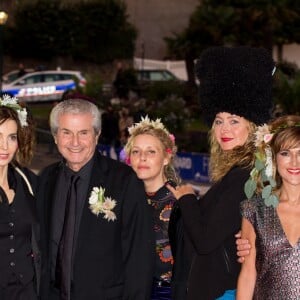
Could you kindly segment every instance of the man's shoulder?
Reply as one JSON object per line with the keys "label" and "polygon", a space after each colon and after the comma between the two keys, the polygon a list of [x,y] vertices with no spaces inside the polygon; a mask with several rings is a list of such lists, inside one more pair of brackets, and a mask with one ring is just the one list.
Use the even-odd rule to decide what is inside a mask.
{"label": "man's shoulder", "polygon": [[48,166],[41,170],[40,174],[39,172],[39,176],[40,178],[44,178],[46,177],[50,175],[48,174],[52,174],[58,172],[59,168],[59,167],[61,164],[61,162],[56,162]]}

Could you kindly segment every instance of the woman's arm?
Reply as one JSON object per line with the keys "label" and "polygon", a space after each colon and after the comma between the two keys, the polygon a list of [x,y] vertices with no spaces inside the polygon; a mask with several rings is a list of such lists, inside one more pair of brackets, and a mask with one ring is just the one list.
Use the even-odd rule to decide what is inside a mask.
{"label": "woman's arm", "polygon": [[[236,300],[251,300],[253,297],[256,279],[256,263],[255,265],[256,257],[256,249],[254,246],[251,248],[250,255],[246,256],[238,279],[237,294]],[[242,221],[242,238],[248,240],[251,245],[255,245],[256,234],[252,225],[247,219],[243,218]]]}

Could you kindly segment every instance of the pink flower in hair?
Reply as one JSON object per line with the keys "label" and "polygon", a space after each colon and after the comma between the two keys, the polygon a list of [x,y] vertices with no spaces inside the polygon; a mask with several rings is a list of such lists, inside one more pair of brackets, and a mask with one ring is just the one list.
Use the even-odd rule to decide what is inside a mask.
{"label": "pink flower in hair", "polygon": [[175,136],[173,134],[169,134],[169,137],[174,144],[175,142]]}
{"label": "pink flower in hair", "polygon": [[273,134],[269,133],[270,134],[266,134],[264,137],[264,141],[265,143],[269,143],[272,139],[273,138]]}
{"label": "pink flower in hair", "polygon": [[172,154],[172,149],[168,148],[167,147],[166,151],[168,154]]}
{"label": "pink flower in hair", "polygon": [[126,157],[125,159],[125,163],[130,166],[131,164],[130,157]]}

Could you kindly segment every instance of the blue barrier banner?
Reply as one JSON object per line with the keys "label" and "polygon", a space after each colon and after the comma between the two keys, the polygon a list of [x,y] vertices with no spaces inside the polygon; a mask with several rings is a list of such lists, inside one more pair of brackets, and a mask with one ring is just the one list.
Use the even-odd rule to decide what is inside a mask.
{"label": "blue barrier banner", "polygon": [[210,182],[209,181],[208,171],[209,161],[209,154],[193,153],[186,153],[180,152],[182,153],[177,153],[174,162],[176,169],[181,178],[184,180],[206,183]]}
{"label": "blue barrier banner", "polygon": [[[208,171],[209,159],[209,155],[207,154],[195,153],[181,152],[176,155],[174,160],[174,164],[177,171],[182,180],[191,181],[202,183],[209,183]],[[120,148],[115,149],[115,148],[108,145],[98,145],[98,150],[104,155],[119,160],[124,161],[124,158],[120,156],[122,152]]]}

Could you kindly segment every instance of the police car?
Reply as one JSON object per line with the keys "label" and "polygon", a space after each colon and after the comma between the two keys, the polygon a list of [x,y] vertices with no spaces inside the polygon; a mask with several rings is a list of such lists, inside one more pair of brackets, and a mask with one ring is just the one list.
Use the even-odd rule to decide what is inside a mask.
{"label": "police car", "polygon": [[86,87],[86,80],[80,71],[58,70],[49,70],[45,71],[39,71],[30,73],[23,76],[11,82],[6,84],[4,83],[2,87],[2,93],[17,97],[21,102],[55,101],[60,100],[63,94],[71,90],[76,90],[78,86],[82,88]]}

